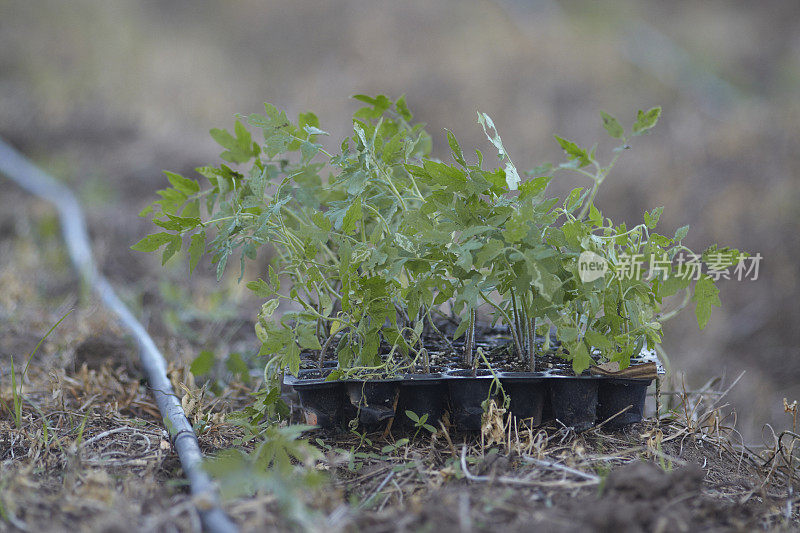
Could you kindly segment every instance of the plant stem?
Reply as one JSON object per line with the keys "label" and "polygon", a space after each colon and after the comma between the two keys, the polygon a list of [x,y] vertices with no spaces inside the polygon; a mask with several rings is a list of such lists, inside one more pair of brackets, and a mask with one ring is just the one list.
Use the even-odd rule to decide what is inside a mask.
{"label": "plant stem", "polygon": [[327,350],[335,335],[331,334],[326,340],[321,349],[319,354],[318,363],[318,369],[322,369],[325,356]]}
{"label": "plant stem", "polygon": [[437,328],[433,320],[431,315],[431,311],[435,312],[439,310],[429,308],[426,313],[429,323],[434,332],[440,336],[452,351],[455,351],[453,346],[449,339]]}
{"label": "plant stem", "polygon": [[687,288],[685,291],[684,297],[681,303],[672,310],[664,314],[656,320],[662,323],[668,321],[685,308],[689,304],[691,297],[691,291]]}
{"label": "plant stem", "polygon": [[[511,324],[511,320],[507,313],[500,307],[484,295],[482,291],[479,291],[480,296],[482,297],[485,302],[489,304],[497,310],[505,319],[506,323]],[[514,328],[511,328],[512,336],[518,353],[521,354],[523,353],[522,347],[519,339]]]}
{"label": "plant stem", "polygon": [[[523,309],[526,319],[526,327],[528,347],[529,368],[531,372],[535,372],[536,365],[535,360],[535,337],[536,333],[535,318],[531,316],[529,307],[526,299],[523,297]],[[534,299],[534,293],[531,291],[531,298]]]}
{"label": "plant stem", "polygon": [[474,309],[469,310],[470,315],[469,322],[466,333],[464,357],[465,366],[469,368],[473,367],[473,346],[474,338],[475,318]]}
{"label": "plant stem", "polygon": [[[521,339],[523,339],[522,325],[520,320],[520,316],[518,311],[516,298],[515,293],[512,289],[510,290],[513,310],[514,322],[512,328],[516,330],[516,335]],[[521,351],[519,354],[520,360],[524,360],[524,355]]]}

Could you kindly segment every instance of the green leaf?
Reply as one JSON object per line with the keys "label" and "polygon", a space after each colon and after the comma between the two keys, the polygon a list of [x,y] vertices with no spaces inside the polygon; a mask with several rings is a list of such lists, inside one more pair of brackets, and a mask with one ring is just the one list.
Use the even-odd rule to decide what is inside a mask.
{"label": "green leaf", "polygon": [[259,319],[266,319],[272,316],[272,315],[277,308],[280,302],[279,298],[275,298],[263,303],[259,313]]}
{"label": "green leaf", "polygon": [[419,417],[413,412],[409,410],[405,410],[405,413],[408,418],[415,422],[419,422]]}
{"label": "green leaf", "polygon": [[624,130],[616,118],[605,112],[601,110],[601,116],[603,121],[603,125],[606,130],[611,137],[618,139],[622,138],[624,135]]}
{"label": "green leaf", "polygon": [[297,327],[298,340],[301,347],[305,349],[320,350],[322,347],[314,331],[313,325],[302,325]]}
{"label": "green leaf", "polygon": [[349,235],[355,232],[358,223],[362,218],[362,213],[361,198],[359,197],[354,202],[347,211],[341,226],[341,230],[345,235]]}
{"label": "green leaf", "polygon": [[188,196],[190,196],[200,191],[199,184],[194,180],[186,178],[178,174],[164,170],[164,173],[173,187],[177,190]]}
{"label": "green leaf", "polygon": [[571,212],[577,209],[581,205],[582,195],[584,188],[582,187],[578,187],[571,190],[564,203],[564,208],[567,212]]}
{"label": "green leaf", "polygon": [[573,142],[565,139],[555,134],[554,137],[571,160],[577,161],[578,166],[581,167],[591,164],[588,153]]}
{"label": "green leaf", "polygon": [[695,284],[692,300],[697,303],[695,312],[698,324],[701,330],[705,328],[710,318],[712,307],[721,307],[721,302],[718,296],[719,290],[710,276],[703,275]]}
{"label": "green leaf", "polygon": [[284,364],[294,376],[298,376],[301,361],[300,356],[301,351],[299,346],[294,341],[288,343],[283,359]]}
{"label": "green leaf", "polygon": [[189,250],[190,260],[189,264],[190,268],[190,275],[196,267],[204,251],[205,245],[205,231],[202,231],[192,236],[190,240]]}
{"label": "green leaf", "polygon": [[506,221],[502,234],[508,243],[515,243],[523,239],[527,234],[529,228],[523,216],[515,216]]}
{"label": "green leaf", "polygon": [[520,201],[525,199],[538,196],[544,192],[552,178],[549,176],[542,176],[527,181],[521,184],[519,188],[520,193],[519,197]]}
{"label": "green leaf", "polygon": [[603,218],[602,214],[596,206],[592,202],[590,205],[588,220],[595,226],[600,227],[603,225]]}
{"label": "green leaf", "polygon": [[654,229],[656,226],[659,220],[664,208],[662,207],[656,207],[651,213],[645,212],[644,215],[644,219],[646,226],[650,229]]}
{"label": "green leaf", "polygon": [[556,292],[561,285],[561,280],[556,276],[550,272],[537,260],[532,252],[526,252],[525,257],[527,270],[531,278],[531,282],[545,300],[551,301]]}
{"label": "green leaf", "polygon": [[165,232],[161,232],[159,233],[150,235],[145,237],[131,247],[133,250],[145,252],[152,252],[173,240],[174,236],[173,234]]}
{"label": "green leaf", "polygon": [[270,277],[270,282],[275,291],[280,290],[280,280],[278,276],[271,265],[269,265],[268,269],[269,279]]}
{"label": "green leaf", "polygon": [[182,239],[180,235],[172,235],[170,240],[167,245],[164,249],[162,255],[162,266],[176,253],[181,249],[182,243]]}
{"label": "green leaf", "polygon": [[592,346],[599,349],[604,350],[610,350],[613,346],[613,342],[606,336],[594,330],[588,329],[585,334],[585,338],[588,343]]}
{"label": "green leaf", "polygon": [[592,365],[593,361],[584,342],[580,341],[575,344],[569,345],[569,349],[572,360],[572,364],[575,374],[580,374],[590,367]]}
{"label": "green leaf", "polygon": [[688,233],[690,227],[688,224],[677,229],[675,233],[674,240],[676,242],[680,242],[685,238]]}
{"label": "green leaf", "polygon": [[307,162],[314,158],[319,151],[320,145],[306,141],[301,142],[301,156],[303,161]]}
{"label": "green leaf", "polygon": [[250,377],[249,370],[247,365],[239,353],[234,352],[229,355],[225,363],[226,369],[234,375],[246,383],[249,382]]}
{"label": "green leaf", "polygon": [[578,337],[579,332],[577,328],[568,326],[558,327],[558,334],[559,338],[562,342],[569,343],[575,341]]}
{"label": "green leaf", "polygon": [[258,296],[263,298],[271,296],[275,294],[275,290],[266,282],[262,279],[257,279],[259,280],[248,282],[246,285],[247,288],[252,291]]}
{"label": "green leaf", "polygon": [[661,114],[661,106],[650,108],[647,112],[639,110],[637,114],[637,119],[633,126],[632,130],[634,135],[639,135],[655,126]]}
{"label": "green leaf", "polygon": [[445,130],[450,148],[453,156],[454,160],[462,166],[465,167],[467,166],[462,150],[456,138],[453,133],[449,130]]}
{"label": "green leaf", "polygon": [[213,367],[215,360],[213,352],[206,350],[202,350],[196,358],[191,362],[190,369],[191,373],[195,376],[201,376],[207,374]]}
{"label": "green leaf", "polygon": [[405,100],[405,96],[402,96],[396,101],[395,106],[398,113],[402,118],[408,122],[412,120],[413,116],[408,107]]}

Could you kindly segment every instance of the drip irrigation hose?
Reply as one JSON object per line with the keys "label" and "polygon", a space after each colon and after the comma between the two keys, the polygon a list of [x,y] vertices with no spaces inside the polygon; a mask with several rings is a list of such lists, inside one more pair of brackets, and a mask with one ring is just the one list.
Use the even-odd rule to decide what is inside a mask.
{"label": "drip irrigation hose", "polygon": [[90,285],[108,309],[115,313],[122,325],[132,333],[138,341],[140,360],[160,411],[171,436],[173,448],[177,451],[183,469],[190,483],[190,490],[205,529],[211,533],[233,533],[238,529],[220,507],[217,490],[207,473],[201,468],[202,456],[194,430],[187,418],[167,376],[167,369],[165,360],[146,330],[116,294],[108,281],[98,270],[94,262],[84,216],[78,201],[69,189],[41,170],[17,151],[0,139],[0,172],[27,191],[51,203],[57,208],[63,235],[71,259],[83,282]]}

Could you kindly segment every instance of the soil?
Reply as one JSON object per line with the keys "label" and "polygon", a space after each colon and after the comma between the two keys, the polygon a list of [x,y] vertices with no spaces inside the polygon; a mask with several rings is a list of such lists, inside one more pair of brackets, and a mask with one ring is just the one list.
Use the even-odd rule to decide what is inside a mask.
{"label": "soil", "polygon": [[[491,369],[497,372],[530,372],[529,363],[518,356],[507,327],[476,324],[475,357],[475,369]],[[452,322],[437,322],[437,328],[442,334],[423,332],[422,343],[429,357],[429,365],[404,363],[399,363],[404,373],[417,374],[452,371],[469,370],[463,363],[464,339],[450,340],[455,330]],[[551,337],[549,350],[544,351],[544,337],[537,337],[535,343],[538,350],[535,356],[535,371],[558,375],[575,376],[572,365],[567,357],[569,352],[560,348],[560,343],[555,337]],[[313,369],[319,367],[318,352],[307,351],[302,353],[301,369]],[[323,364],[327,367],[334,367],[338,364],[334,350],[329,350]],[[380,348],[382,359],[386,361],[392,348],[383,341]],[[479,347],[485,357],[485,361],[476,354]],[[314,378],[312,374],[305,374],[304,379]],[[339,340],[335,338],[331,345],[336,345]],[[638,364],[633,360],[632,365]]]}
{"label": "soil", "polygon": [[[438,129],[455,121],[465,107],[452,97],[472,88],[465,101],[524,102],[525,114],[505,105],[510,137],[541,127],[527,138],[534,147],[566,124],[582,124],[598,108],[585,95],[617,95],[616,107],[627,109],[632,95],[618,89],[625,75],[640,81],[639,67],[626,67],[614,33],[597,34],[597,46],[582,49],[574,19],[560,12],[532,18],[534,43],[508,25],[514,21],[491,3],[420,10],[363,5],[277,9],[265,20],[248,2],[192,12],[161,1],[102,9],[100,3],[16,3],[0,37],[1,135],[80,194],[99,266],[150,331],[168,359],[175,388],[200,432],[200,445],[208,456],[242,444],[242,429],[223,416],[252,404],[262,362],[252,356],[257,343],[251,322],[261,302],[248,297],[233,273],[219,286],[204,261],[188,281],[184,266],[162,269],[159,258],[131,252],[129,247],[152,228],[136,215],[165,183],[162,168],[186,173],[215,159],[219,151],[204,133],[212,126],[230,127],[232,113],[257,110],[257,103],[268,99],[296,109],[318,108],[326,124],[347,124],[353,106],[332,109],[329,104],[371,86],[409,95],[423,106],[416,109]],[[320,487],[301,487],[294,502],[319,531],[790,531],[799,529],[796,458],[781,459],[772,445],[754,453],[742,447],[718,405],[719,392],[674,395],[674,412],[616,433],[600,428],[578,435],[553,426],[496,442],[454,433],[377,432],[364,435],[309,432],[306,437],[326,455],[316,466],[329,480]],[[137,365],[135,348],[99,303],[84,291],[68,263],[52,208],[0,180],[0,531],[201,531],[198,514],[150,391]],[[720,63],[778,90],[754,101],[767,119],[752,121],[753,100],[725,109],[739,127],[720,128],[716,120],[697,121],[695,98],[665,97],[674,109],[673,139],[636,146],[653,172],[628,171],[607,194],[617,212],[632,214],[670,198],[698,222],[697,242],[728,241],[772,258],[763,282],[727,292],[732,313],[699,336],[694,325],[682,327],[675,362],[691,371],[693,386],[720,372],[726,362],[754,359],[739,397],[751,433],[766,420],[784,422],[781,397],[796,393],[798,367],[786,364],[798,343],[796,291],[786,290],[785,275],[798,262],[787,245],[794,214],[783,204],[797,196],[797,150],[780,149],[797,145],[796,113],[786,112],[797,93],[783,82],[787,61],[763,61],[767,57],[791,57],[797,16],[751,4],[752,12],[680,8],[662,21],[698,36],[709,21],[744,25],[738,35],[768,36],[775,46],[712,46],[731,55]],[[273,490],[225,501],[225,508],[244,532],[302,529]],[[73,312],[38,349],[22,381],[25,398],[19,423],[13,419],[10,360],[18,371],[47,330],[69,311]],[[408,55],[415,63],[385,70],[397,57],[396,27],[410,29],[409,41],[436,53]],[[225,369],[224,357],[240,352],[257,377],[244,383]],[[203,348],[217,354],[217,366],[196,380],[187,367]],[[708,197],[719,194],[718,183],[725,183],[726,210],[708,210]],[[486,353],[493,365],[521,368],[501,350]],[[484,66],[494,84],[474,84],[474,67]],[[640,101],[653,101],[652,83],[638,83]],[[244,276],[253,280],[267,270],[264,257]],[[582,475],[530,463],[530,458],[573,469]],[[438,357],[447,364],[458,355],[440,344]],[[473,115],[465,113],[460,131],[474,131]],[[545,75],[527,80],[531,64],[544,68]],[[500,43],[498,56],[475,35]],[[472,476],[467,480],[460,466],[462,448]],[[553,46],[568,54],[563,61],[551,61]],[[544,360],[539,366],[569,366],[563,359]],[[426,95],[451,104],[424,107]],[[383,451],[403,438],[412,440],[397,451]],[[341,68],[329,69],[313,62],[332,59]],[[739,53],[759,68],[740,68]],[[174,66],[194,67],[204,80]],[[659,16],[648,7],[634,16]],[[763,172],[765,151],[772,166]],[[484,140],[477,131],[469,144]]]}
{"label": "soil", "polygon": [[[492,522],[504,523],[504,531],[540,531],[574,533],[590,531],[624,533],[716,531],[752,531],[762,528],[761,520],[754,512],[756,505],[738,505],[732,502],[721,501],[703,492],[704,471],[694,464],[668,472],[651,463],[632,462],[610,473],[599,493],[560,494],[554,497],[514,491],[495,501],[491,512],[486,516],[474,507],[486,504],[488,487],[478,490],[462,487],[449,487],[432,493],[418,516],[409,521],[408,515],[394,517],[411,531],[435,522],[437,531],[464,531],[470,523],[474,529],[488,529]],[[364,525],[372,531],[382,531],[381,524],[366,520]]]}

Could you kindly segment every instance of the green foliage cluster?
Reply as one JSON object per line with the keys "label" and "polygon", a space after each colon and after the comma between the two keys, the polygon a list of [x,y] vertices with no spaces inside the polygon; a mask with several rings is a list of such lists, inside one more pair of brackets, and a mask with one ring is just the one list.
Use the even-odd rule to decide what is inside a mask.
{"label": "green foliage cluster", "polygon": [[[556,135],[567,161],[558,165],[545,164],[527,173],[518,172],[490,117],[478,112],[478,121],[497,153],[497,162],[488,165],[479,149],[468,159],[452,132],[446,131],[452,163],[431,157],[432,138],[420,123],[415,123],[404,98],[355,96],[366,105],[354,113],[353,132],[333,154],[319,142],[325,135],[316,116],[307,112],[294,121],[272,105],[265,104],[265,113],[239,117],[232,132],[212,129],[211,134],[223,148],[221,165],[197,168],[205,184],[167,171],[170,187],[157,192],[160,198],[144,211],[162,231],[144,238],[132,248],[148,252],[161,249],[164,263],[186,244],[191,272],[203,254],[211,254],[219,277],[233,255],[239,255],[241,265],[269,243],[277,256],[263,277],[246,285],[265,300],[255,326],[263,355],[270,357],[265,373],[269,382],[285,368],[297,374],[302,351],[317,351],[321,362],[327,353],[335,353],[340,365],[335,377],[354,372],[388,374],[425,362],[422,332],[426,325],[435,329],[433,315],[446,309],[461,318],[454,338],[465,335],[464,364],[472,366],[477,307],[489,308],[493,319],[509,326],[515,352],[535,370],[537,352],[547,351],[552,327],[561,343],[560,352],[579,374],[599,360],[619,361],[623,367],[646,346],[652,349],[661,339],[661,323],[693,299],[701,329],[719,300],[713,279],[704,274],[696,283],[667,263],[652,280],[609,275],[584,284],[579,277],[578,257],[590,250],[605,260],[613,274],[633,254],[669,262],[690,250],[682,244],[688,225],[667,236],[654,232],[663,208],[644,213],[644,222],[630,228],[606,218],[595,204],[596,195],[621,153],[630,147],[631,139],[655,127],[661,109],[641,110],[628,133],[614,117],[602,112],[603,127],[619,144],[608,163],[601,163],[595,146],[587,149]],[[563,200],[547,195],[547,187],[556,172],[578,172],[590,185],[573,189]],[[736,264],[742,253],[712,246],[702,260]],[[684,290],[684,303],[670,313],[660,314],[663,299]],[[263,141],[255,141],[248,126],[262,130]],[[282,303],[281,318],[273,317]]]}

